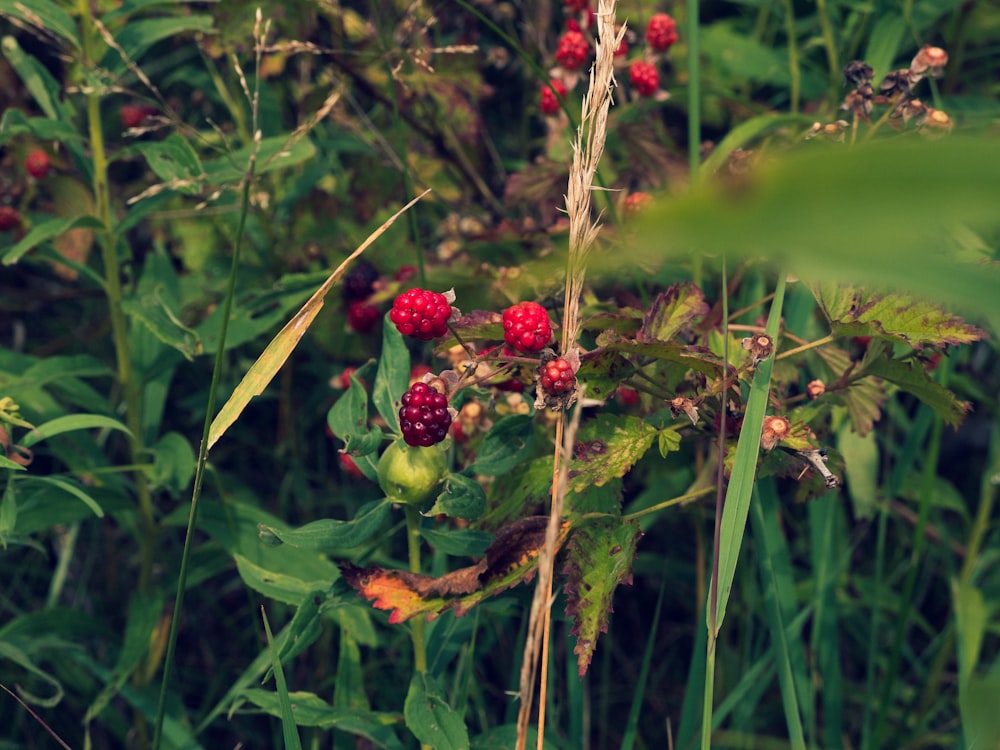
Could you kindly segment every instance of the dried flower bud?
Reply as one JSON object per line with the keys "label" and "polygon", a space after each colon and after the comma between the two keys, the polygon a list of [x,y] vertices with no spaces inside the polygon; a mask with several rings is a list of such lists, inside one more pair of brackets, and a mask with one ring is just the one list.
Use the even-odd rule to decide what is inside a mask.
{"label": "dried flower bud", "polygon": [[890,96],[897,94],[904,96],[908,96],[914,83],[920,78],[919,74],[915,74],[910,69],[901,69],[887,74],[883,79],[880,85],[880,90],[884,96]]}
{"label": "dried flower bud", "polygon": [[825,393],[825,385],[821,379],[816,379],[807,384],[806,391],[810,399],[814,400],[821,396]]}
{"label": "dried flower bud", "polygon": [[676,418],[682,413],[686,415],[694,426],[697,423],[699,414],[698,410],[693,401],[688,398],[677,396],[668,403],[673,417]]}
{"label": "dried flower bud", "polygon": [[761,444],[764,450],[770,451],[780,442],[788,436],[790,432],[790,423],[787,418],[778,416],[769,416],[764,418],[761,440]]}
{"label": "dried flower bud", "polygon": [[943,66],[947,64],[948,60],[948,53],[942,48],[929,45],[925,45],[918,52],[911,62],[911,70],[916,73],[923,73],[929,69],[932,76],[936,77],[940,76]]}
{"label": "dried flower bud", "polygon": [[753,151],[739,148],[729,152],[727,163],[727,170],[730,175],[736,177],[742,177],[749,173],[752,166],[752,161]]}
{"label": "dried flower bud", "polygon": [[771,337],[766,334],[758,334],[751,337],[744,338],[741,343],[743,349],[751,353],[752,363],[755,366],[772,355],[773,351],[773,341]]}
{"label": "dried flower bud", "polygon": [[933,134],[942,135],[950,132],[954,125],[953,121],[946,112],[928,107],[926,113],[926,115],[920,123],[921,132],[928,134]]}
{"label": "dried flower bud", "polygon": [[908,122],[911,119],[916,119],[918,123],[923,121],[924,117],[926,119],[928,108],[919,98],[901,103],[899,110],[904,122]]}
{"label": "dried flower bud", "polygon": [[855,60],[847,64],[844,69],[844,75],[847,83],[855,86],[871,80],[874,76],[874,72],[873,68],[862,61]]}

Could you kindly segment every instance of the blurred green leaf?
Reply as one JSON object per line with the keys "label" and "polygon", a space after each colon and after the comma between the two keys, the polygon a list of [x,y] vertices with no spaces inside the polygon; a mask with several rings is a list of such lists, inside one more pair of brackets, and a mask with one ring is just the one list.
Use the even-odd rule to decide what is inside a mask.
{"label": "blurred green leaf", "polygon": [[422,744],[428,745],[436,750],[467,750],[470,746],[467,728],[460,714],[448,705],[441,687],[431,675],[418,673],[412,678],[404,706],[404,715],[407,726]]}
{"label": "blurred green leaf", "polygon": [[34,430],[26,434],[21,441],[21,445],[27,448],[57,435],[68,432],[80,430],[95,429],[103,429],[118,430],[130,435],[128,428],[119,421],[106,416],[91,414],[80,414],[57,418],[36,426]]}
{"label": "blurred green leaf", "polygon": [[459,474],[450,474],[445,478],[442,491],[425,515],[430,516],[441,514],[451,517],[473,520],[477,519],[485,512],[486,502],[486,496],[481,486],[475,479]]}
{"label": "blurred green leaf", "polygon": [[534,424],[532,415],[511,415],[499,419],[487,433],[478,449],[475,462],[469,468],[469,473],[496,476],[507,473],[520,463],[530,458],[534,447]]}
{"label": "blurred green leaf", "polygon": [[82,139],[81,135],[72,125],[62,121],[44,117],[29,117],[22,111],[13,107],[5,110],[0,121],[0,145],[4,144],[13,139],[23,135],[29,135],[39,140],[48,141],[58,141],[62,142]]}
{"label": "blurred green leaf", "polygon": [[382,528],[389,515],[392,504],[386,500],[379,500],[363,507],[352,521],[340,521],[332,519],[321,519],[292,530],[283,530],[273,526],[262,524],[261,531],[290,546],[307,550],[325,551],[355,547],[366,542]]}
{"label": "blurred green leaf", "polygon": [[81,228],[100,229],[103,225],[97,218],[90,216],[79,216],[75,217],[48,219],[36,225],[20,240],[3,254],[2,259],[3,265],[11,265],[16,263],[29,251],[45,242],[58,237],[73,229]]}
{"label": "blurred green leaf", "polygon": [[61,101],[61,87],[49,71],[33,56],[26,54],[13,36],[4,36],[0,42],[3,55],[21,79],[39,107],[48,118],[69,122],[73,120],[73,109]]}
{"label": "blurred green leaf", "polygon": [[958,401],[955,394],[934,381],[925,368],[918,363],[901,361],[884,357],[880,357],[865,363],[864,371],[890,382],[914,396],[931,408],[949,425],[956,427],[961,423],[970,407],[968,403]]}
{"label": "blurred green leaf", "polygon": [[301,743],[281,663],[277,653],[265,609],[261,606],[261,613],[271,660],[271,667],[275,679],[278,710],[282,726],[283,746],[284,750],[301,750]]}
{"label": "blurred green leaf", "polygon": [[153,466],[149,471],[150,479],[154,487],[164,488],[175,497],[188,488],[194,476],[196,461],[194,450],[189,440],[179,433],[171,431],[166,433],[149,449],[153,456]]}
{"label": "blurred green leaf", "polygon": [[64,41],[68,42],[73,49],[79,50],[81,45],[77,33],[77,26],[72,17],[58,3],[48,0],[0,0],[0,15],[13,17],[30,26],[38,26],[40,32],[52,32]]}

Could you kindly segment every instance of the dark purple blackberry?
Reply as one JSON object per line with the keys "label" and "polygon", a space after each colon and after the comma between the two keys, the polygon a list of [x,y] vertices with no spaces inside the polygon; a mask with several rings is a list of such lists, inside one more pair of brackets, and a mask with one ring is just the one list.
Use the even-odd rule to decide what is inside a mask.
{"label": "dark purple blackberry", "polygon": [[367,299],[374,290],[374,286],[380,275],[376,268],[366,260],[359,260],[343,278],[341,290],[343,301],[348,304],[355,301]]}
{"label": "dark purple blackberry", "polygon": [[453,418],[448,409],[447,398],[426,383],[417,382],[401,398],[402,406],[399,412],[400,425],[404,440],[410,446],[428,447],[443,441],[447,435]]}

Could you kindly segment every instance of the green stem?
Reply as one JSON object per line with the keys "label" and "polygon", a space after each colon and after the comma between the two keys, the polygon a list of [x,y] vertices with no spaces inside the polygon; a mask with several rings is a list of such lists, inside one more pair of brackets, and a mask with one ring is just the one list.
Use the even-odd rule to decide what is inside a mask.
{"label": "green stem", "polygon": [[[127,322],[123,309],[123,288],[121,282],[121,270],[117,250],[117,238],[112,230],[113,220],[108,175],[108,162],[100,113],[101,91],[94,87],[88,87],[85,97],[93,170],[93,189],[96,215],[103,227],[96,233],[101,252],[104,274],[103,283],[109,306],[110,322],[117,365],[117,381],[122,390],[125,406],[125,420],[130,432],[129,451],[132,464],[141,464],[145,452],[141,416],[141,390],[133,372]],[[145,474],[141,470],[133,473],[138,505],[137,530],[141,564],[138,590],[146,590],[149,586],[155,556],[156,526],[152,500]],[[93,62],[95,32],[91,6],[88,0],[78,0],[77,9],[80,16],[82,47],[82,66],[88,70]]]}
{"label": "green stem", "polygon": [[816,5],[822,31],[823,42],[826,50],[830,72],[830,99],[836,100],[838,93],[841,74],[840,67],[835,39],[827,8],[826,0],[816,0]]}
{"label": "green stem", "polygon": [[[421,517],[418,508],[408,504],[405,509],[410,572],[421,573],[420,534],[420,521]],[[423,674],[427,672],[427,662],[425,636],[424,619],[418,615],[411,623],[411,635],[414,657],[414,665],[416,672]]]}
{"label": "green stem", "polygon": [[799,105],[801,82],[801,74],[799,68],[797,39],[796,35],[794,10],[791,0],[784,0],[786,31],[788,47],[788,59],[791,89],[790,90],[790,111],[793,115],[799,112]]}
{"label": "green stem", "polygon": [[[687,16],[688,80],[688,147],[690,182],[692,189],[698,186],[701,157],[701,112],[699,16],[699,0],[687,0],[685,7]],[[700,256],[695,257],[697,271],[695,283],[699,283],[700,271]]]}

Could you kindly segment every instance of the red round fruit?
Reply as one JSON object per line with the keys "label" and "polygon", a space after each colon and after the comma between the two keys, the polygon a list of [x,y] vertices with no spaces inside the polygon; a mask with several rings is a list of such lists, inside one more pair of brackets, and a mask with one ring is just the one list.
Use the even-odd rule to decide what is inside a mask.
{"label": "red round fruit", "polygon": [[447,331],[447,324],[453,310],[443,294],[417,288],[415,288],[396,297],[390,314],[390,319],[402,334],[414,337],[422,341],[428,341],[443,336]]}
{"label": "red round fruit", "polygon": [[624,213],[627,218],[633,218],[641,214],[644,208],[652,203],[652,196],[644,192],[638,191],[629,194],[626,198],[624,204]]}
{"label": "red round fruit", "polygon": [[45,151],[39,150],[33,150],[26,158],[24,163],[26,171],[33,177],[37,179],[42,179],[46,177],[50,168],[50,160],[48,155]]}
{"label": "red round fruit", "polygon": [[508,345],[521,352],[537,352],[544,348],[550,342],[552,335],[551,325],[546,311],[540,304],[533,302],[522,302],[514,305],[504,311],[502,316],[504,332],[504,340]]}
{"label": "red round fruit", "polygon": [[627,39],[623,37],[618,47],[614,53],[613,57],[624,57],[628,54],[629,48]]}
{"label": "red round fruit", "polygon": [[666,52],[679,38],[676,30],[676,23],[672,17],[665,13],[658,13],[651,17],[648,23],[646,33],[646,41],[652,49],[658,52]]}
{"label": "red round fruit", "polygon": [[364,478],[364,474],[350,455],[343,453],[339,453],[339,461],[341,468],[347,476],[358,479]]}
{"label": "red round fruit", "polygon": [[21,223],[21,218],[19,212],[12,207],[4,206],[0,206],[0,232],[6,232],[18,228]]}
{"label": "red round fruit", "polygon": [[122,106],[119,113],[122,127],[127,129],[138,127],[143,123],[147,115],[145,107],[130,105]]}
{"label": "red round fruit", "polygon": [[541,376],[541,386],[546,393],[556,395],[571,392],[575,386],[576,378],[570,364],[564,358],[555,358],[543,366]]}
{"label": "red round fruit", "polygon": [[413,265],[404,265],[399,268],[394,275],[394,279],[399,282],[404,282],[416,276],[418,272],[418,268]]}
{"label": "red round fruit", "polygon": [[631,83],[639,94],[643,96],[650,96],[656,91],[659,86],[659,74],[655,65],[643,60],[636,60],[631,65],[629,69],[629,75]]}
{"label": "red round fruit", "polygon": [[446,397],[426,383],[418,382],[411,386],[401,399],[402,406],[399,411],[400,426],[405,442],[411,446],[429,447],[444,440],[448,433],[452,420]]}
{"label": "red round fruit", "polygon": [[576,70],[582,67],[589,58],[591,52],[589,44],[583,34],[577,31],[567,31],[560,37],[555,57],[557,62],[568,70]]}
{"label": "red round fruit", "polygon": [[623,386],[618,388],[617,394],[619,399],[624,406],[629,407],[635,406],[639,404],[640,398],[639,391]]}
{"label": "red round fruit", "polygon": [[378,308],[364,301],[356,301],[349,304],[347,317],[350,328],[358,333],[367,333],[371,331],[377,323],[381,316],[381,314]]}
{"label": "red round fruit", "polygon": [[567,89],[564,83],[558,79],[552,79],[550,85],[542,86],[540,96],[540,107],[543,114],[551,116],[557,114],[561,108],[561,104],[560,100],[565,99],[567,93]]}
{"label": "red round fruit", "polygon": [[410,385],[422,380],[424,376],[433,372],[433,370],[429,365],[422,363],[417,363],[411,367],[411,371],[409,381]]}
{"label": "red round fruit", "polygon": [[564,7],[567,12],[576,13],[581,12],[587,9],[589,4],[589,0],[563,0]]}

